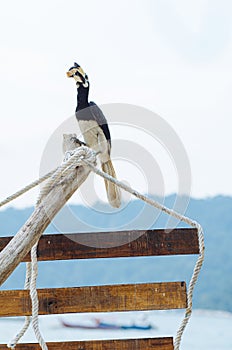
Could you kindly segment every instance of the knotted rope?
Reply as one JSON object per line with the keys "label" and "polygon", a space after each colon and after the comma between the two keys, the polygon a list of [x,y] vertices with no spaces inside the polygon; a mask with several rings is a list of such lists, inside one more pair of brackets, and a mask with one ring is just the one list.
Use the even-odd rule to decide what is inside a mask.
{"label": "knotted rope", "polygon": [[[187,306],[185,314],[177,333],[174,344],[174,349],[179,350],[183,333],[192,313],[192,303],[193,293],[204,259],[204,240],[203,231],[201,225],[195,221],[172,210],[152,199],[142,194],[100,170],[93,164],[95,164],[94,160],[96,156],[95,152],[87,147],[83,146],[74,150],[66,152],[64,161],[61,166],[50,172],[41,178],[32,183],[0,203],[0,207],[21,195],[22,194],[46,180],[48,180],[44,187],[42,189],[37,204],[38,205],[49,192],[52,186],[55,186],[59,180],[67,175],[75,168],[80,165],[89,167],[93,172],[121,188],[154,207],[197,229],[199,246],[199,256],[196,262],[194,270],[188,287],[187,298]],[[37,266],[37,255],[36,257],[37,242],[31,252],[31,263],[27,263],[27,271],[25,285],[25,289],[30,289],[30,294],[32,302],[32,322],[36,337],[42,349],[47,350],[47,347],[40,333],[38,325],[38,298],[36,288]],[[30,317],[26,317],[24,325],[20,332],[8,345],[11,349],[14,349],[17,343],[27,329],[30,323]]]}

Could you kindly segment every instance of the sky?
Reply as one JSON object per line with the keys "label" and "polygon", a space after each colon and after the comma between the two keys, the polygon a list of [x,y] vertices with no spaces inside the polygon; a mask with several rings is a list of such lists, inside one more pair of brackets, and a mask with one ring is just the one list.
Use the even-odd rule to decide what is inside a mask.
{"label": "sky", "polygon": [[[232,195],[231,139],[232,45],[232,3],[228,0],[119,0],[115,1],[43,0],[35,2],[27,0],[14,0],[1,3],[0,20],[0,89],[1,93],[0,118],[1,181],[0,186],[1,200],[38,178],[41,173],[41,161],[54,134],[75,113],[76,91],[74,82],[67,79],[65,73],[75,60],[84,68],[90,79],[90,98],[108,111],[107,118],[109,122],[113,141],[112,155],[119,179],[146,193],[148,181],[156,183],[152,188],[165,194],[179,191],[181,179],[178,174],[191,167],[191,196],[198,198],[220,195]],[[163,144],[158,135],[149,135],[149,129],[155,127],[141,114],[141,120],[146,120],[144,126],[138,128],[136,115],[134,126],[123,125],[123,106],[131,105],[151,111],[167,124],[167,133]],[[167,146],[170,129],[174,132],[187,155],[188,162],[177,166],[171,150]],[[14,201],[13,205],[21,207],[35,204],[37,189]],[[147,154],[153,156],[148,170],[136,156],[137,146],[144,149],[138,157]],[[118,109],[119,117],[110,115],[112,104],[122,106]],[[94,185],[100,197],[103,182],[96,179]],[[123,152],[122,144],[134,150],[134,156],[130,159],[132,152]],[[61,153],[62,139],[57,140],[57,154]],[[63,131],[78,132],[69,129]],[[57,158],[62,160],[62,155]]]}

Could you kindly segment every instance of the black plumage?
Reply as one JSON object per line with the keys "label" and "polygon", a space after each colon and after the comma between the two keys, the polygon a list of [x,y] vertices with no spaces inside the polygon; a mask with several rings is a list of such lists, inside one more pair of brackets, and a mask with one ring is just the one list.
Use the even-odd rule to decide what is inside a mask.
{"label": "black plumage", "polygon": [[[92,101],[88,102],[87,100],[85,104],[80,103],[78,99],[77,101],[77,105],[75,113],[77,120],[86,120],[90,121],[91,120],[95,121],[99,125],[103,132],[106,138],[110,145],[111,147],[111,137],[107,121],[102,111],[97,105],[96,103]],[[78,96],[80,96],[80,92],[78,92]]]}

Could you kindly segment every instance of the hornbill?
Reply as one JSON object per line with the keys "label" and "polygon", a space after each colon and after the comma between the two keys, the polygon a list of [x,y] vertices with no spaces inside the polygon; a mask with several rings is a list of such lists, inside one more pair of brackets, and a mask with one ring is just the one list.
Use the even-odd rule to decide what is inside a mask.
{"label": "hornbill", "polygon": [[[77,105],[75,114],[85,141],[88,146],[98,152],[101,164],[102,170],[116,179],[116,174],[110,157],[111,149],[111,137],[107,121],[101,109],[93,102],[88,102],[89,88],[89,82],[88,77],[81,67],[75,62],[73,66],[66,73],[68,77],[74,78],[77,88]],[[106,180],[105,179],[105,184],[108,200],[111,205],[116,208],[120,207],[121,201],[121,193],[119,188],[114,184]]]}

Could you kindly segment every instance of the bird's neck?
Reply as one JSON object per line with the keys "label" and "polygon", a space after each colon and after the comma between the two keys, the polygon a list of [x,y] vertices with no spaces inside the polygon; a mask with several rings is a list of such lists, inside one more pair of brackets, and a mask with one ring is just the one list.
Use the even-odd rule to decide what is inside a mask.
{"label": "bird's neck", "polygon": [[86,88],[81,85],[77,88],[77,110],[79,110],[85,108],[89,106],[88,98],[89,92],[89,86],[87,87]]}

